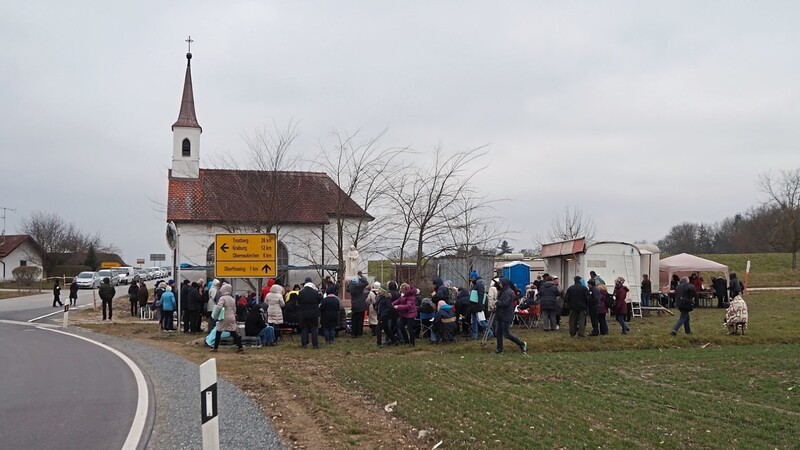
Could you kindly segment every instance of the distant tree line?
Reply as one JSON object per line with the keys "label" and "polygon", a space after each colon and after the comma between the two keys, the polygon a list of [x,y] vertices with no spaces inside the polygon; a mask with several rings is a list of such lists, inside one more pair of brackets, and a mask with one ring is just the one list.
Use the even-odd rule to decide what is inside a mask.
{"label": "distant tree line", "polygon": [[758,187],[767,196],[767,200],[760,205],[752,207],[744,213],[740,213],[716,223],[698,223],[686,222],[673,226],[664,238],[656,242],[661,251],[670,254],[685,253],[742,253],[787,252],[793,254],[792,269],[797,270],[797,254],[800,249],[800,169],[781,171],[779,175],[762,174],[759,178]]}
{"label": "distant tree line", "polygon": [[38,211],[22,221],[19,227],[20,232],[31,236],[42,248],[44,253],[40,255],[28,255],[31,260],[40,264],[46,275],[51,276],[57,265],[64,264],[64,258],[68,255],[74,254],[85,255],[86,265],[97,271],[99,264],[96,252],[115,253],[119,250],[113,245],[104,243],[99,235],[86,233],[78,228],[74,223],[68,222],[57,214]]}

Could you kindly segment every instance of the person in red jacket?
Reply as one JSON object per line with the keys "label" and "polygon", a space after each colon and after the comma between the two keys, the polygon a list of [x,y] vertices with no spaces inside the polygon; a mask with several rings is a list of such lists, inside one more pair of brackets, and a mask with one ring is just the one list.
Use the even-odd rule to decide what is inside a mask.
{"label": "person in red jacket", "polygon": [[625,279],[619,278],[615,281],[615,298],[614,311],[617,320],[620,324],[622,328],[622,334],[625,335],[631,330],[625,320],[625,318],[628,312],[628,308],[626,300],[627,294],[629,290],[627,286],[623,285]]}

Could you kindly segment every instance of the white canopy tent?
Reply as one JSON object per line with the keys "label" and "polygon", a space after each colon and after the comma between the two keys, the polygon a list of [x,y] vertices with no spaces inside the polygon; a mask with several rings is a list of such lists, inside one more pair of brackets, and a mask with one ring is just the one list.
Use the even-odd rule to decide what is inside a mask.
{"label": "white canopy tent", "polygon": [[668,290],[672,275],[677,275],[681,277],[690,275],[691,273],[708,272],[718,272],[723,273],[727,283],[729,275],[729,270],[728,266],[706,259],[685,253],[680,254],[665,258],[660,260],[659,269],[659,280],[662,292]]}

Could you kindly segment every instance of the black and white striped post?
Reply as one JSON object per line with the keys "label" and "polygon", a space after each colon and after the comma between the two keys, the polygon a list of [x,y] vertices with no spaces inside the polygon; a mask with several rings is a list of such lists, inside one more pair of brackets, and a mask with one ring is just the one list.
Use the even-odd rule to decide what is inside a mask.
{"label": "black and white striped post", "polygon": [[219,445],[218,403],[217,400],[217,383],[216,360],[213,358],[199,366],[200,374],[202,437],[204,450],[219,450]]}
{"label": "black and white striped post", "polygon": [[64,305],[63,324],[62,326],[64,330],[68,329],[68,321],[70,305]]}

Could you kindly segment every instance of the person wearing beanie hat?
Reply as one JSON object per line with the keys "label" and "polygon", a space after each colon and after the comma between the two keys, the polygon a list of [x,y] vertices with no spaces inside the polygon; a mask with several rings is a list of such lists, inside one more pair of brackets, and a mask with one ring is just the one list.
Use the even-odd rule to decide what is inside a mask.
{"label": "person wearing beanie hat", "polygon": [[173,332],[173,316],[176,306],[176,300],[171,286],[167,285],[164,292],[161,295],[161,327],[164,332]]}
{"label": "person wearing beanie hat", "polygon": [[588,289],[582,283],[582,276],[574,276],[574,284],[567,289],[564,297],[565,306],[569,308],[570,312],[569,317],[569,332],[571,336],[585,337],[585,326],[590,294]]}
{"label": "person wearing beanie hat", "polygon": [[327,345],[332,345],[336,334],[335,330],[339,323],[339,319],[340,301],[336,294],[335,286],[328,286],[326,289],[326,295],[322,300],[319,307],[320,311],[320,325],[323,331],[324,338]]}
{"label": "person wearing beanie hat", "polygon": [[112,312],[113,304],[113,299],[116,294],[115,288],[111,285],[109,277],[105,277],[98,291],[98,295],[99,295],[102,301],[102,314],[103,320],[106,320],[106,306],[108,309],[108,319],[112,321],[113,310]]}

